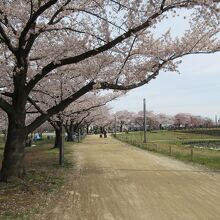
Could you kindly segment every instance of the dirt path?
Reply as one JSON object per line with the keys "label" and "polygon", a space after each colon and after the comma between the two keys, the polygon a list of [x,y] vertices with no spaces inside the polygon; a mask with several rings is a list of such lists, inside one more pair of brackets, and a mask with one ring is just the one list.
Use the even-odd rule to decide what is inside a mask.
{"label": "dirt path", "polygon": [[76,163],[76,168],[71,175],[71,180],[64,190],[64,194],[59,196],[56,201],[52,201],[47,209],[48,211],[41,216],[41,219],[65,220],[216,220],[220,218],[220,173],[207,171],[161,156],[151,153],[129,146],[111,138],[101,139],[96,136],[88,136],[83,143],[74,147],[74,160]]}

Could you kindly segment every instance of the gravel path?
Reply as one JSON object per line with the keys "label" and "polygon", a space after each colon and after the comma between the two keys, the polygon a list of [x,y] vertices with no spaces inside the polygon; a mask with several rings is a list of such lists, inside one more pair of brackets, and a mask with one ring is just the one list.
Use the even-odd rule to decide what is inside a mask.
{"label": "gravel path", "polygon": [[68,178],[69,180],[62,192],[57,197],[56,201],[51,201],[46,211],[37,219],[60,220],[215,220],[220,219],[220,173],[207,170],[186,164],[172,159],[135,148],[111,138],[102,139],[97,136],[88,136],[82,144],[74,145],[73,159],[75,162],[75,168]]}

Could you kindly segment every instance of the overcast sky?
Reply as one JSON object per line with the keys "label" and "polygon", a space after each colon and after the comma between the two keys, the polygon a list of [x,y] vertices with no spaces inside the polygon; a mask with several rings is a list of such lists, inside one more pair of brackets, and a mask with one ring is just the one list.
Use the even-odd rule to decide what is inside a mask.
{"label": "overcast sky", "polygon": [[214,119],[216,113],[220,118],[220,53],[208,55],[194,55],[185,57],[179,69],[182,74],[166,72],[161,72],[159,76],[148,84],[140,88],[131,91],[125,96],[113,102],[108,106],[112,107],[112,111],[115,112],[121,110],[125,110],[137,112],[143,109],[142,108],[143,98],[146,98],[147,108],[148,110],[152,110],[157,113],[166,113],[172,115],[182,112],[205,116]]}

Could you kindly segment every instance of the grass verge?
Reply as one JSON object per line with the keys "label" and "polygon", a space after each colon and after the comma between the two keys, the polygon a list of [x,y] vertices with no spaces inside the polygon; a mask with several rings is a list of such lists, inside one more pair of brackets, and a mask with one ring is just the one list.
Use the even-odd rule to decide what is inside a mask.
{"label": "grass verge", "polygon": [[220,170],[220,137],[213,138],[213,136],[209,134],[203,134],[206,132],[202,129],[202,134],[195,132],[191,133],[182,131],[179,132],[175,131],[168,131],[148,132],[148,140],[147,144],[143,144],[143,132],[132,132],[127,134],[125,133],[120,133],[116,135],[116,138],[121,141],[128,143],[140,148],[170,156],[179,160],[192,162],[203,165],[216,170]]}

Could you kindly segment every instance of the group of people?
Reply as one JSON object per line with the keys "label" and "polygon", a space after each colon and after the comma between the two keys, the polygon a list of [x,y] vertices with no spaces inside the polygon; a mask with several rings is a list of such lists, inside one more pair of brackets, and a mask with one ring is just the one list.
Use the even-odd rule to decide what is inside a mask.
{"label": "group of people", "polygon": [[32,146],[32,142],[35,141],[43,140],[42,139],[42,133],[38,132],[34,133],[33,137],[32,135],[27,137],[25,145],[27,147],[31,147]]}
{"label": "group of people", "polygon": [[103,134],[105,139],[106,137],[107,139],[107,134],[106,130],[102,130],[104,131],[101,131],[100,136],[101,139],[102,137]]}

